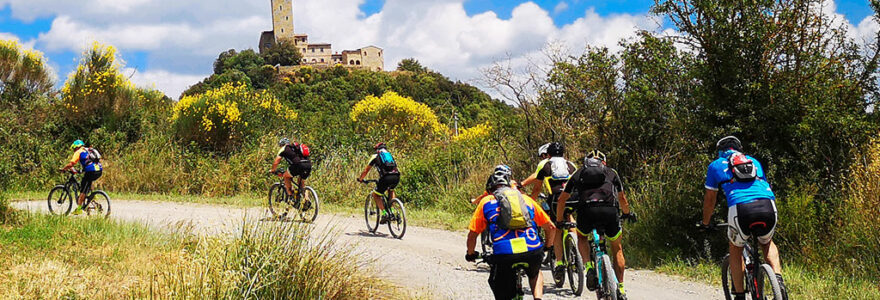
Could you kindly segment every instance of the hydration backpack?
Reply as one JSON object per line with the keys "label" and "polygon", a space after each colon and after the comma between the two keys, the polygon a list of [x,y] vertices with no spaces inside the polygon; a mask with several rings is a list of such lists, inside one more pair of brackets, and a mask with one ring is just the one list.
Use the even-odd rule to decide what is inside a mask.
{"label": "hydration backpack", "polygon": [[600,159],[590,158],[585,160],[583,168],[581,171],[578,184],[580,185],[580,197],[579,201],[582,205],[588,203],[612,203],[615,199],[614,190],[614,186],[612,182],[613,177],[608,175],[608,169]]}
{"label": "hydration backpack", "polygon": [[304,143],[300,143],[295,148],[303,158],[309,158],[310,156],[310,151],[309,147],[305,144]]}
{"label": "hydration backpack", "polygon": [[91,147],[87,148],[86,147],[87,155],[88,153],[87,158],[90,163],[95,164],[100,163],[101,158],[101,154],[99,153],[97,149]]}
{"label": "hydration backpack", "polygon": [[493,194],[498,203],[499,209],[499,214],[495,224],[501,229],[510,230],[524,229],[532,227],[532,217],[528,210],[527,202],[519,191],[508,187],[503,187],[496,190]]}
{"label": "hydration backpack", "polygon": [[569,167],[569,163],[562,157],[554,157],[550,158],[549,162],[551,165],[551,179],[556,180],[567,180],[571,175]]}
{"label": "hydration backpack", "polygon": [[733,173],[733,177],[732,181],[743,181],[748,182],[757,179],[757,169],[753,161],[744,154],[739,152],[734,152],[728,157],[728,161],[729,167]]}
{"label": "hydration backpack", "polygon": [[379,161],[380,167],[384,175],[385,174],[394,174],[398,173],[397,165],[391,153],[387,150],[383,148],[377,151],[377,157]]}

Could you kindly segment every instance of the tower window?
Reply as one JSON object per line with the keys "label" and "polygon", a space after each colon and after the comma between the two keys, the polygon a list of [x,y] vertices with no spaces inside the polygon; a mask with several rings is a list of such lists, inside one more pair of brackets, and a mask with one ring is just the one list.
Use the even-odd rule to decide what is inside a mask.
{"label": "tower window", "polygon": [[315,53],[315,49],[313,47],[311,50],[312,53]]}
{"label": "tower window", "polygon": [[322,58],[321,60],[320,58],[320,62],[323,63],[326,61]]}
{"label": "tower window", "polygon": [[281,32],[282,33],[284,33],[284,29],[282,27]]}
{"label": "tower window", "polygon": [[354,65],[355,63],[355,61],[354,60],[350,60],[349,65]]}

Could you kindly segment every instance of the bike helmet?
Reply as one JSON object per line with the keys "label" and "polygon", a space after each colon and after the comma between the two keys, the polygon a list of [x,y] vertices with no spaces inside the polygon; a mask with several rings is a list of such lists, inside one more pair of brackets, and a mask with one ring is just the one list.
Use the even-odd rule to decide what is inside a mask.
{"label": "bike helmet", "polygon": [[78,148],[84,146],[84,142],[83,141],[78,139],[79,140],[75,140],[71,145],[72,150],[73,149]]}
{"label": "bike helmet", "polygon": [[498,165],[492,175],[491,174],[487,180],[486,187],[487,192],[488,191],[494,190],[497,186],[501,185],[510,187],[510,181],[511,173],[509,167],[502,165]]}
{"label": "bike helmet", "polygon": [[542,156],[543,155],[548,154],[548,149],[550,145],[550,142],[539,147],[538,152],[538,156]]}
{"label": "bike helmet", "polygon": [[585,158],[585,162],[590,159],[593,158],[600,160],[603,162],[606,162],[606,155],[602,152],[598,150],[593,150],[587,154]]}
{"label": "bike helmet", "polygon": [[374,150],[385,149],[387,149],[387,147],[385,143],[383,142],[379,142],[374,146]]}
{"label": "bike helmet", "polygon": [[290,144],[290,140],[288,138],[284,137],[280,139],[278,143],[279,146],[284,146]]}
{"label": "bike helmet", "polygon": [[552,142],[554,143],[549,144],[547,151],[548,154],[552,157],[560,157],[564,155],[564,150],[565,152],[564,146],[560,143],[556,142]]}
{"label": "bike helmet", "polygon": [[733,136],[726,136],[718,141],[716,144],[716,150],[720,152],[726,151],[731,149],[742,152],[742,145],[740,141],[737,137]]}

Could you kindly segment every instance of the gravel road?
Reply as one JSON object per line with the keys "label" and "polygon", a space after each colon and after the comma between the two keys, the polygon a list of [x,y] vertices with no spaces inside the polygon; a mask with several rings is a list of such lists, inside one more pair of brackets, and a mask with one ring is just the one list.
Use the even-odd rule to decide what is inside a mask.
{"label": "gravel road", "polygon": [[[380,227],[378,234],[368,234],[362,216],[342,215],[321,215],[314,225],[320,230],[328,229],[341,241],[355,247],[376,259],[378,269],[383,270],[383,276],[395,283],[441,299],[492,299],[486,280],[488,275],[486,265],[475,265],[464,260],[466,232],[455,232],[410,226],[403,240],[392,239],[385,227]],[[269,216],[265,208],[253,208],[247,209],[215,205],[162,202],[114,200],[111,217],[120,220],[139,222],[161,229],[183,223],[190,223],[200,233],[209,234],[230,233],[238,230],[244,219],[263,220]],[[629,299],[674,300],[701,299],[722,299],[720,289],[705,284],[685,281],[679,278],[660,274],[650,271],[629,269],[626,273],[626,285]],[[558,289],[553,288],[549,270],[545,269],[545,299],[574,299],[568,288]],[[14,207],[36,211],[47,211],[45,201],[13,202]],[[593,295],[586,292],[581,298],[594,299]]]}

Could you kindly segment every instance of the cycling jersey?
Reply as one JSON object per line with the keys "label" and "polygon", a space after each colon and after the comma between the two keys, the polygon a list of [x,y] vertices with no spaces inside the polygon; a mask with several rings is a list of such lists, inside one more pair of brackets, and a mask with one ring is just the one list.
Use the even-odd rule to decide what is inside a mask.
{"label": "cycling jersey", "polygon": [[309,159],[304,157],[295,147],[298,147],[295,145],[286,145],[281,147],[277,155],[285,159],[290,165],[297,164],[305,161],[309,161]]}
{"label": "cycling jersey", "polygon": [[85,147],[81,147],[81,148],[75,151],[71,157],[70,162],[79,163],[82,167],[83,172],[94,172],[103,170],[101,163],[95,163],[91,162],[88,158],[88,152]]}
{"label": "cycling jersey", "polygon": [[469,230],[476,232],[482,232],[488,227],[490,235],[493,241],[493,254],[518,254],[533,251],[540,251],[543,245],[536,229],[537,226],[541,226],[551,221],[549,217],[534,200],[524,194],[523,197],[527,204],[528,211],[532,217],[533,222],[529,228],[516,230],[514,229],[508,230],[502,229],[498,226],[495,223],[500,213],[499,204],[495,197],[491,195],[484,198],[477,207],[469,225]]}
{"label": "cycling jersey", "polygon": [[722,153],[721,156],[710,164],[707,171],[705,185],[706,189],[715,191],[722,190],[727,200],[727,206],[730,207],[740,203],[748,203],[760,199],[766,199],[775,200],[775,196],[769,184],[766,179],[763,169],[759,161],[750,156],[745,156],[753,161],[757,172],[757,179],[753,181],[738,181],[734,180],[733,174],[728,165],[728,159],[735,151],[729,150]]}
{"label": "cycling jersey", "polygon": [[577,170],[576,165],[572,162],[566,160],[562,157],[554,157],[540,161],[536,173],[536,179],[542,182],[550,195],[560,194],[561,190],[565,183]]}
{"label": "cycling jersey", "polygon": [[608,198],[603,200],[608,200],[597,204],[616,205],[617,197],[618,193],[622,192],[624,188],[623,184],[619,175],[615,169],[608,167],[605,168],[606,184],[596,187],[591,187],[581,186],[581,175],[586,171],[583,169],[575,173],[570,180],[570,184],[565,185],[564,192],[571,194],[573,198],[576,193],[579,199],[581,197],[585,198],[576,200],[592,201],[590,199],[598,194],[592,193],[588,191],[604,191],[604,192]]}

